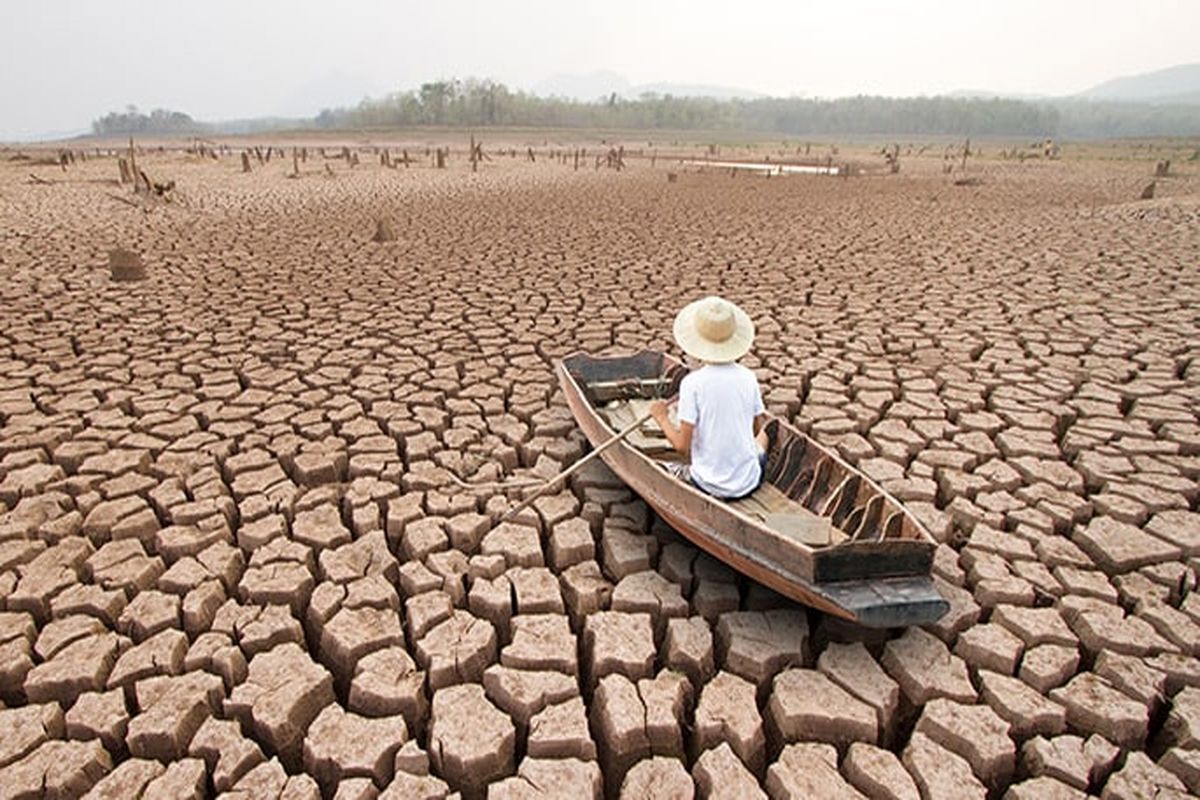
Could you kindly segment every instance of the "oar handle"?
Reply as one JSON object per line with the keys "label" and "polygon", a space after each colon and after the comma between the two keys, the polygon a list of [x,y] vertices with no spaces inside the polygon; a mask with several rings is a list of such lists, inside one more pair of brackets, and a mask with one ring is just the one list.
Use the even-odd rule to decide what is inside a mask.
{"label": "oar handle", "polygon": [[651,412],[647,412],[609,439],[597,446],[592,452],[552,478],[538,488],[528,497],[508,511],[501,517],[498,524],[509,520],[527,508],[550,488],[571,475],[596,458],[609,448],[623,440],[640,427],[653,416]]}

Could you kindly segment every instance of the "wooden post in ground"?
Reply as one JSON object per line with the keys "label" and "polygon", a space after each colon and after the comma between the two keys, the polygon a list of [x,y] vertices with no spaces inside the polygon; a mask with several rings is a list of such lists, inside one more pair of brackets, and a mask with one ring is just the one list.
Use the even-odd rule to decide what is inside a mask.
{"label": "wooden post in ground", "polygon": [[963,150],[962,158],[961,169],[965,171],[968,156],[971,154],[970,147],[970,139],[968,138],[965,142]]}
{"label": "wooden post in ground", "polygon": [[135,193],[139,193],[138,176],[138,172],[136,164],[136,160],[134,143],[132,136],[129,139],[129,164],[130,176],[134,186]]}
{"label": "wooden post in ground", "polygon": [[472,170],[472,172],[477,172],[478,162],[477,158],[476,143],[473,134],[471,134],[469,148],[470,146],[470,159]]}

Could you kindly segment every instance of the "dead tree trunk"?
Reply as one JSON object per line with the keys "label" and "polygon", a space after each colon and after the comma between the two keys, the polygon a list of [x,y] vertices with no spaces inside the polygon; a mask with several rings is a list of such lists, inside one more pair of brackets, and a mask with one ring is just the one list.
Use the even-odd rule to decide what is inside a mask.
{"label": "dead tree trunk", "polygon": [[247,173],[251,172],[251,165],[248,153],[243,151],[241,155],[242,165],[242,169],[243,173]]}
{"label": "dead tree trunk", "polygon": [[129,168],[131,181],[133,182],[135,194],[139,192],[138,179],[137,181],[138,171],[136,164],[136,157],[134,144],[132,136],[129,140]]}

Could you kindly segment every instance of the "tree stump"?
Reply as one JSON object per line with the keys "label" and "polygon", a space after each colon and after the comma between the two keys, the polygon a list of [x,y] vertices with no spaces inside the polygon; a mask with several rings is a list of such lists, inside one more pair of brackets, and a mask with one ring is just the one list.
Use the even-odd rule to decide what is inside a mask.
{"label": "tree stump", "polygon": [[1170,159],[1156,162],[1155,173],[1155,177],[1168,177],[1170,166]]}
{"label": "tree stump", "polygon": [[132,182],[132,177],[128,161],[124,158],[119,158],[117,159],[121,185]]}
{"label": "tree stump", "polygon": [[136,153],[132,136],[129,140],[128,159],[128,164],[130,180],[133,184],[135,193],[139,192],[138,179],[138,171],[136,163]]}
{"label": "tree stump", "polygon": [[249,157],[247,152],[243,151],[241,155],[242,165],[242,172],[247,173],[251,172],[251,166]]}
{"label": "tree stump", "polygon": [[386,220],[381,218],[376,220],[376,229],[372,240],[379,243],[396,241],[397,237],[392,225]]}
{"label": "tree stump", "polygon": [[1155,195],[1156,185],[1156,181],[1152,181],[1141,191],[1140,199],[1145,200],[1153,199]]}
{"label": "tree stump", "polygon": [[141,258],[135,251],[118,248],[109,251],[109,266],[112,280],[122,282],[144,280],[147,276],[144,264]]}

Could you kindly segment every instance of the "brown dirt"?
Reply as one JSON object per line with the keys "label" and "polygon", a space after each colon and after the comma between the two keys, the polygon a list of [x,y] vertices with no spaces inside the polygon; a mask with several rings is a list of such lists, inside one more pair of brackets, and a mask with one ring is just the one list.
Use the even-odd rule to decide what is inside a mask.
{"label": "brown dirt", "polygon": [[[156,178],[177,181],[170,204],[114,201],[114,158],[89,157],[51,186],[29,183],[20,165],[0,164],[0,793],[130,796],[226,791],[262,796],[487,796],[534,796],[540,788],[614,797],[658,789],[705,795],[804,792],[1031,796],[1068,789],[1118,797],[1200,790],[1197,724],[1200,538],[1200,172],[1185,163],[1146,201],[1136,200],[1159,152],[1147,144],[1092,145],[1051,163],[977,158],[964,175],[943,176],[939,157],[903,159],[900,175],[854,178],[737,176],[678,163],[701,147],[627,142],[628,171],[579,170],[550,156],[552,134],[508,134],[516,151],[539,148],[537,163],[498,153],[474,174],[458,152],[438,171],[417,139],[388,143],[417,159],[408,169],[332,159],[343,143],[313,139],[296,179],[287,157],[241,172],[238,148],[217,160],[147,149],[137,160]],[[684,302],[711,291],[741,302],[759,326],[751,356],[770,408],[838,450],[911,506],[941,542],[934,567],[952,612],[927,630],[868,632],[830,621],[750,584],[679,538],[604,469],[590,468],[512,522],[492,528],[512,498],[455,487],[445,470],[480,480],[557,472],[585,451],[551,375],[552,360],[571,351],[668,347],[671,316]],[[114,282],[108,253],[129,249],[145,268],[144,280]],[[777,144],[723,145],[721,157],[780,155]]]}

